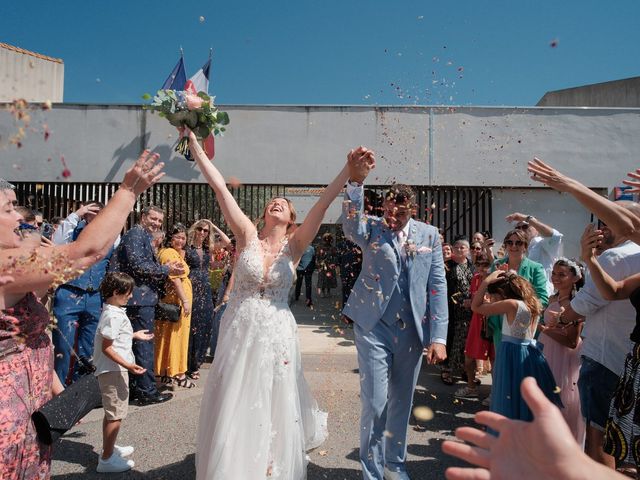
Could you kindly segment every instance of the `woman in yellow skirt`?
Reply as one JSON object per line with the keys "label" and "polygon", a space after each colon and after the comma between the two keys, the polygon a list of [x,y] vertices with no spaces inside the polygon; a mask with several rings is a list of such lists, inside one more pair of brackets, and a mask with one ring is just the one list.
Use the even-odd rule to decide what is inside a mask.
{"label": "woman in yellow skirt", "polygon": [[172,262],[181,262],[184,266],[185,271],[182,275],[170,276],[166,286],[166,294],[162,302],[181,306],[181,316],[179,322],[161,321],[156,321],[155,328],[155,372],[160,377],[160,381],[170,386],[185,388],[192,388],[196,386],[186,375],[188,364],[188,351],[191,317],[192,293],[192,286],[189,277],[189,268],[184,259],[187,229],[184,225],[177,223],[172,229],[163,248],[159,252],[159,263],[164,264]]}

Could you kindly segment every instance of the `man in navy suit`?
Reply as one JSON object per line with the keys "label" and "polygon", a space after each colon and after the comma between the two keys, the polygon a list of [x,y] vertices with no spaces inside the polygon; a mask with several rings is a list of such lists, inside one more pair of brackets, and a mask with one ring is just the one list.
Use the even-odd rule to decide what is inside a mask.
{"label": "man in navy suit", "polygon": [[[179,275],[184,273],[184,267],[179,263],[172,263],[165,265],[159,265],[152,246],[152,234],[161,229],[165,213],[158,207],[151,205],[144,208],[141,213],[140,223],[136,225],[124,235],[111,260],[110,269],[129,274],[135,281],[136,285],[132,293],[132,297],[127,305],[127,314],[135,331],[144,330],[150,332],[154,331],[155,309],[169,275]],[[154,342],[133,340],[133,351],[136,363],[147,370],[144,374],[130,377],[130,399],[141,406],[168,401],[173,395],[169,393],[162,394],[157,390],[154,371]]]}
{"label": "man in navy suit", "polygon": [[343,229],[346,237],[361,248],[363,256],[362,269],[342,313],[353,321],[359,367],[361,392],[360,457],[364,480],[409,480],[405,465],[407,448],[406,438],[414,391],[422,361],[423,349],[428,362],[433,364],[445,359],[448,318],[446,279],[439,235],[436,228],[411,218],[416,206],[414,189],[405,185],[395,185],[385,194],[382,218],[363,214],[363,183],[375,163],[373,152],[363,147],[349,152],[350,181],[347,185],[343,210]]}

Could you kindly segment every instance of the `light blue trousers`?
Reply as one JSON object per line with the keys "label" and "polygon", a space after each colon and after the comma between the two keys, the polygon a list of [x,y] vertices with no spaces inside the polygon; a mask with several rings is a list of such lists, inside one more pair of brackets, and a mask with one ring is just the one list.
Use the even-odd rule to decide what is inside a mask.
{"label": "light blue trousers", "polygon": [[391,471],[404,471],[407,450],[406,441],[408,425],[412,407],[413,395],[422,361],[422,346],[413,321],[406,324],[399,319],[391,326],[380,320],[370,333],[355,324],[354,329],[360,374],[361,402],[360,458],[364,480],[383,480],[383,468],[385,464]]}

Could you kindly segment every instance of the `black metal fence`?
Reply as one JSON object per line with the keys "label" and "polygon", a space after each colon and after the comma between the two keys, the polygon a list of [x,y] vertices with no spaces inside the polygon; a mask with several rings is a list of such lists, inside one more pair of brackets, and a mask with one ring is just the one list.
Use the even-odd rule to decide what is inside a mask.
{"label": "black metal fence", "polygon": [[[418,218],[442,229],[448,242],[458,235],[470,236],[476,231],[492,230],[492,196],[490,188],[449,187],[433,187],[417,186]],[[207,218],[225,229],[225,224],[213,193],[208,184],[158,183],[141,195],[128,220],[126,228],[130,227],[137,221],[138,213],[143,205],[154,204],[165,210],[165,224],[170,226],[178,221],[188,225],[199,218]],[[14,182],[19,204],[42,212],[47,220],[57,216],[65,217],[80,206],[80,202],[96,200],[106,203],[118,187],[118,183],[24,182]],[[316,192],[324,186],[304,185],[242,185],[229,187],[243,211],[252,218],[258,218],[269,199],[278,196],[287,196],[287,192],[305,190]],[[381,207],[384,186],[370,186],[367,196],[370,206],[374,212]]]}

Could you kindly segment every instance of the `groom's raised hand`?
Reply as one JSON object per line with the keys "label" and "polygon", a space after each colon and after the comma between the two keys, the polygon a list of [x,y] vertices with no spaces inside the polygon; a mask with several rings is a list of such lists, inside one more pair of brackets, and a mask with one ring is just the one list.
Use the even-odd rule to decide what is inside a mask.
{"label": "groom's raised hand", "polygon": [[366,148],[367,147],[360,146],[359,148],[353,149],[348,153],[347,158],[348,167],[349,171],[350,181],[359,183],[363,183],[369,173],[375,166],[375,155],[373,151]]}

